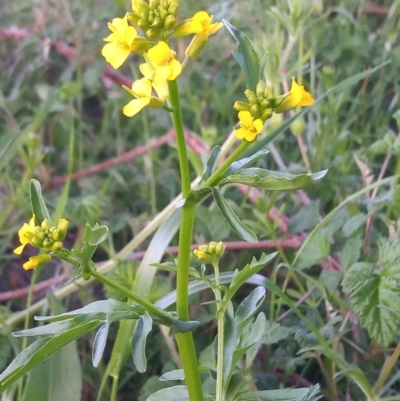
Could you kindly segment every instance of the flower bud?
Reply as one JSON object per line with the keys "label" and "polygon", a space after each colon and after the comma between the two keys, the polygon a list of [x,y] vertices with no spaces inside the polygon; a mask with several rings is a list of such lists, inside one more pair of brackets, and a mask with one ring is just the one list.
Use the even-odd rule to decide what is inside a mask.
{"label": "flower bud", "polygon": [[260,80],[258,84],[257,85],[256,90],[256,94],[259,95],[263,95],[266,88],[266,86],[265,82],[264,82]]}
{"label": "flower bud", "polygon": [[41,247],[45,249],[49,249],[53,244],[54,243],[47,238],[45,238],[42,243]]}
{"label": "flower bud", "polygon": [[54,242],[50,248],[51,251],[55,252],[61,249],[62,247],[62,242],[58,241],[56,242]]}
{"label": "flower bud", "polygon": [[40,254],[29,258],[29,261],[25,262],[23,265],[24,270],[36,269],[37,268],[51,261],[51,256],[47,254]]}
{"label": "flower bud", "polygon": [[225,249],[225,245],[220,241],[217,245],[215,251],[216,256],[219,258],[223,256]]}
{"label": "flower bud", "polygon": [[165,19],[168,15],[168,11],[165,9],[161,9],[159,12],[159,17],[164,21]]}
{"label": "flower bud", "polygon": [[249,111],[249,113],[251,109],[251,105],[243,102],[237,101],[236,101],[233,106],[234,109],[238,111]]}
{"label": "flower bud", "polygon": [[255,104],[251,106],[251,108],[250,112],[253,118],[256,119],[260,117],[261,115],[261,108],[256,104]]}
{"label": "flower bud", "polygon": [[168,13],[176,17],[178,13],[179,8],[179,4],[176,2],[172,1],[168,8]]}
{"label": "flower bud", "polygon": [[42,240],[37,237],[33,237],[30,241],[31,241],[31,243],[34,247],[41,248],[42,246]]}
{"label": "flower bud", "polygon": [[185,55],[193,59],[197,58],[200,54],[205,45],[207,44],[208,40],[208,36],[204,37],[206,36],[199,34],[194,36],[191,42],[187,48],[185,52]]}
{"label": "flower bud", "polygon": [[57,228],[57,229],[59,232],[59,239],[56,241],[60,241],[64,240],[67,233],[68,228],[69,224],[69,221],[63,218],[62,217],[59,221]]}
{"label": "flower bud", "polygon": [[293,135],[297,137],[301,135],[304,132],[306,125],[305,121],[303,117],[300,117],[298,118],[290,124],[290,129]]}
{"label": "flower bud", "polygon": [[157,40],[159,38],[160,34],[160,33],[159,29],[155,28],[151,28],[146,31],[146,35],[149,39],[153,40]]}
{"label": "flower bud", "polygon": [[168,0],[161,0],[160,3],[160,5],[161,9],[166,10],[167,10],[169,5],[168,2],[169,4]]}
{"label": "flower bud", "polygon": [[130,21],[133,25],[138,26],[138,23],[140,19],[140,15],[132,13],[128,13],[127,16],[128,21]]}
{"label": "flower bud", "polygon": [[156,17],[153,22],[152,27],[154,27],[158,29],[161,29],[162,28],[164,24],[162,19],[160,17]]}
{"label": "flower bud", "polygon": [[214,255],[215,251],[217,244],[215,241],[211,241],[208,247],[208,253],[212,255],[213,253]]}
{"label": "flower bud", "polygon": [[171,15],[169,15],[165,18],[163,28],[166,32],[167,31],[171,29],[172,29],[175,24],[176,18],[175,20],[175,16]]}
{"label": "flower bud", "polygon": [[269,107],[270,106],[270,102],[267,100],[265,99],[261,101],[260,104],[261,108],[265,109]]}
{"label": "flower bud", "polygon": [[261,120],[264,122],[272,117],[273,113],[273,109],[267,108],[269,109],[265,109],[262,113],[261,118]]}
{"label": "flower bud", "polygon": [[253,92],[251,90],[247,89],[246,89],[244,93],[250,104],[252,105],[257,103],[257,98]]}
{"label": "flower bud", "polygon": [[147,20],[143,19],[139,19],[137,23],[138,27],[145,31],[147,31],[150,27],[150,26]]}
{"label": "flower bud", "polygon": [[51,224],[49,220],[48,219],[44,219],[46,220],[43,220],[41,224],[41,228],[44,230],[49,230],[51,228]]}
{"label": "flower bud", "polygon": [[212,259],[212,257],[206,253],[206,252],[199,249],[193,251],[195,256],[201,261],[206,262],[210,262]]}

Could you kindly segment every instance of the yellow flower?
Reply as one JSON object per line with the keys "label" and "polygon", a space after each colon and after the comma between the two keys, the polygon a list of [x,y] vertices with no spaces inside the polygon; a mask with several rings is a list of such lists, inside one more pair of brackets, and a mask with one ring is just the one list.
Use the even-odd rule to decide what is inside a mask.
{"label": "yellow flower", "polygon": [[129,26],[128,23],[127,15],[123,18],[114,18],[111,23],[108,23],[108,27],[112,33],[103,41],[109,42],[103,47],[102,52],[103,57],[109,62],[114,69],[119,68],[124,62],[132,51],[132,46],[137,36],[137,31],[133,26]]}
{"label": "yellow flower", "polygon": [[282,113],[286,111],[290,110],[298,106],[308,106],[313,105],[314,101],[310,93],[306,92],[303,86],[298,85],[292,76],[292,83],[291,90],[287,94],[283,95],[278,98],[282,98],[283,100],[274,110],[275,113]]}
{"label": "yellow flower", "polygon": [[195,35],[185,52],[186,55],[192,58],[196,58],[207,43],[210,35],[215,34],[218,30],[222,28],[223,24],[222,22],[217,23],[213,23],[213,16],[210,16],[206,11],[200,11],[191,18],[184,21],[177,25],[174,29],[174,35],[178,37],[186,36],[194,33]]}
{"label": "yellow flower", "polygon": [[255,140],[257,136],[261,133],[263,126],[263,122],[260,118],[253,121],[252,115],[247,111],[239,111],[238,115],[240,122],[240,128],[236,132],[236,137],[239,139],[243,139],[249,142],[251,142]]}
{"label": "yellow flower", "polygon": [[146,63],[140,65],[139,67],[141,72],[146,78],[155,82],[156,83],[160,83],[169,80],[175,80],[182,70],[182,66],[180,62],[175,59],[173,52],[165,42],[160,42],[149,50],[147,54],[150,64]]}
{"label": "yellow flower", "polygon": [[23,268],[26,270],[35,269],[51,261],[51,256],[47,254],[40,254],[35,256],[29,258],[29,259],[30,260],[23,264]]}
{"label": "yellow flower", "polygon": [[30,244],[36,233],[36,227],[35,216],[33,215],[34,216],[30,219],[29,224],[25,223],[18,233],[20,243],[22,244],[13,251],[15,254],[20,255],[23,251],[26,245]]}
{"label": "yellow flower", "polygon": [[152,96],[152,85],[150,80],[144,78],[134,82],[131,89],[125,86],[122,87],[136,98],[128,103],[123,109],[123,114],[128,117],[132,117],[145,107],[148,106],[154,108],[160,108],[164,105],[163,101],[157,98]]}

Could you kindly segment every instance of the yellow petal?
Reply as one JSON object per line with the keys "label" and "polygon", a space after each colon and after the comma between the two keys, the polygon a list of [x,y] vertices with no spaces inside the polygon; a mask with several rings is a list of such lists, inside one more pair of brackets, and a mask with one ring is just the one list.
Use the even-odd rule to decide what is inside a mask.
{"label": "yellow petal", "polygon": [[213,35],[214,34],[218,31],[223,27],[223,23],[221,22],[213,24],[212,23],[211,29],[209,31],[209,35]]}
{"label": "yellow petal", "polygon": [[304,90],[303,86],[298,85],[293,76],[292,80],[292,84],[290,92],[290,96],[288,100],[287,104],[294,107],[298,105],[302,98],[304,91]]}
{"label": "yellow petal", "polygon": [[196,21],[200,21],[201,23],[208,22],[208,23],[212,22],[212,18],[207,12],[203,11],[199,11],[194,15],[192,19]]}
{"label": "yellow petal", "polygon": [[124,18],[114,18],[111,23],[108,24],[109,29],[113,32],[117,32],[120,33],[124,32],[128,25],[127,16],[126,14]]}
{"label": "yellow petal", "polygon": [[135,99],[128,103],[123,109],[123,114],[128,117],[133,117],[134,115],[138,113],[146,106],[150,103],[150,97],[146,98]]}
{"label": "yellow petal", "polygon": [[311,95],[311,94],[307,92],[304,89],[304,92],[302,98],[298,104],[298,106],[310,106],[314,104],[314,100]]}
{"label": "yellow petal", "polygon": [[239,128],[239,129],[235,131],[235,134],[238,139],[245,139],[248,130],[244,128]]}
{"label": "yellow petal", "polygon": [[124,62],[130,54],[130,50],[128,48],[120,47],[117,42],[110,42],[112,43],[108,43],[103,47],[102,51],[102,55],[106,60],[114,69],[118,69]]}
{"label": "yellow petal", "polygon": [[251,112],[245,111],[241,111],[238,113],[238,117],[241,123],[241,124],[246,125],[251,125],[252,123],[252,117],[250,113]]}
{"label": "yellow petal", "polygon": [[23,244],[21,245],[15,249],[14,248],[13,253],[17,255],[21,255],[21,254],[23,251],[26,245],[27,244]]}
{"label": "yellow petal", "polygon": [[51,261],[51,256],[47,254],[41,254],[29,258],[27,262],[23,264],[23,268],[26,270],[34,269],[47,263]]}
{"label": "yellow petal", "polygon": [[125,31],[124,38],[124,42],[130,47],[134,41],[137,36],[137,32],[135,28],[132,26],[128,26]]}
{"label": "yellow petal", "polygon": [[154,76],[155,71],[154,70],[154,64],[152,69],[147,63],[146,63],[139,65],[139,69],[142,74],[143,74],[145,78],[152,80]]}
{"label": "yellow petal", "polygon": [[178,24],[174,27],[173,35],[177,37],[181,37],[202,32],[203,31],[203,27],[200,21],[199,21],[192,18],[185,20]]}
{"label": "yellow petal", "polygon": [[172,51],[169,47],[165,42],[159,42],[159,43],[149,50],[147,54],[148,54],[149,59],[153,62],[158,65],[160,65],[164,63],[170,59],[174,57],[174,55]]}
{"label": "yellow petal", "polygon": [[138,80],[137,80],[133,83],[132,87],[132,91],[135,97],[137,98],[146,97],[151,97],[152,87],[151,81],[145,78],[142,79]]}
{"label": "yellow petal", "polygon": [[163,65],[165,66],[160,66],[156,67],[156,70],[153,78],[154,82],[158,83],[163,82],[171,78],[169,78],[171,74],[171,69],[170,65]]}
{"label": "yellow petal", "polygon": [[257,134],[258,134],[262,131],[263,127],[263,125],[264,125],[262,120],[261,119],[257,119],[253,121],[253,126],[255,129]]}
{"label": "yellow petal", "polygon": [[182,66],[180,62],[178,60],[174,59],[169,63],[170,67],[170,74],[168,78],[168,80],[173,80],[175,79],[181,74],[182,70]]}
{"label": "yellow petal", "polygon": [[159,83],[153,82],[153,87],[157,94],[160,99],[164,101],[169,98],[169,91],[168,86],[166,82],[163,82]]}

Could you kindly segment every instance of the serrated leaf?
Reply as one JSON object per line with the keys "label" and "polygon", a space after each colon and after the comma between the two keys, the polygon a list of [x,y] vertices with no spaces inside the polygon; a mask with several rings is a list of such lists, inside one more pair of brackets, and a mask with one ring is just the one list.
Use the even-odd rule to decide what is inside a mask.
{"label": "serrated leaf", "polygon": [[279,191],[301,189],[313,185],[313,183],[323,178],[326,174],[328,170],[324,170],[320,172],[312,174],[305,174],[295,175],[258,168],[249,168],[241,170],[235,174],[227,177],[218,183],[221,186],[229,184],[241,184],[262,189]]}
{"label": "serrated leaf", "polygon": [[253,231],[244,224],[235,213],[223,196],[221,191],[217,188],[212,188],[213,195],[219,210],[232,230],[238,235],[245,240],[251,243],[256,243],[259,241]]}
{"label": "serrated leaf", "polygon": [[340,258],[342,266],[347,270],[354,264],[357,262],[360,255],[360,251],[363,244],[361,237],[352,237],[347,240],[340,253]]}
{"label": "serrated leaf", "polygon": [[270,152],[266,149],[262,149],[248,157],[246,157],[232,163],[230,167],[221,175],[220,180],[235,174],[242,169],[249,167],[249,166],[262,158]]}
{"label": "serrated leaf", "polygon": [[41,187],[40,182],[34,179],[31,179],[29,187],[30,189],[30,197],[32,212],[35,216],[36,220],[39,225],[46,219],[51,222],[51,218],[46,205],[43,199]]}
{"label": "serrated leaf", "polygon": [[247,88],[248,88],[254,92],[259,81],[260,71],[260,65],[259,58],[257,54],[253,48],[250,41],[246,35],[242,32],[236,28],[226,20],[222,20],[222,21],[229,32],[234,38],[238,45],[238,52],[233,52],[233,56],[239,64],[245,75]]}
{"label": "serrated leaf", "polygon": [[221,147],[217,146],[215,146],[212,150],[210,155],[206,163],[205,169],[202,177],[202,181],[206,181],[214,173],[219,157],[221,153]]}
{"label": "serrated leaf", "polygon": [[147,312],[141,316],[139,320],[137,321],[132,341],[132,354],[133,360],[138,372],[142,373],[146,371],[147,367],[147,361],[145,351],[146,343],[148,334],[152,331],[152,319]]}
{"label": "serrated leaf", "polygon": [[353,265],[346,273],[342,284],[344,293],[351,293],[350,300],[354,310],[358,317],[362,327],[366,328],[370,336],[383,347],[387,347],[398,332],[400,321],[400,264],[386,266],[381,271],[371,264],[360,262]]}

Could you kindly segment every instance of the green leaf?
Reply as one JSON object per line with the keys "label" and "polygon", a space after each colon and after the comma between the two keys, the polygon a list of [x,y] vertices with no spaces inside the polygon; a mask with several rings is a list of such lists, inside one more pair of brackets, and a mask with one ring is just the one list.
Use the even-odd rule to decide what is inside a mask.
{"label": "green leaf", "polygon": [[95,368],[99,365],[100,362],[104,352],[108,335],[110,324],[106,323],[99,328],[97,332],[93,343],[92,356],[92,363]]}
{"label": "green leaf", "polygon": [[205,169],[202,177],[202,181],[206,181],[214,173],[219,157],[221,153],[221,147],[217,146],[215,146],[212,150],[210,155],[206,163]]}
{"label": "green leaf", "polygon": [[87,242],[88,245],[92,247],[97,246],[101,243],[106,240],[108,235],[108,231],[109,231],[107,226],[100,226],[96,223],[93,228],[88,224],[86,225],[83,238],[83,242]]}
{"label": "green leaf", "polygon": [[300,255],[295,266],[299,269],[305,269],[310,267],[320,262],[329,256],[330,252],[331,240],[331,235],[329,230],[324,230],[317,236],[313,236],[306,246],[304,250]]}
{"label": "green leaf", "polygon": [[312,174],[306,174],[294,175],[257,168],[249,168],[241,170],[234,175],[229,176],[222,180],[219,184],[221,186],[228,184],[242,184],[268,190],[275,190],[279,191],[300,189],[311,185],[325,176],[328,170],[324,170],[320,172]]}
{"label": "green leaf", "polygon": [[124,302],[117,301],[110,299],[106,300],[96,301],[89,304],[81,308],[55,316],[35,316],[35,321],[40,321],[55,322],[73,318],[72,317],[89,314],[87,315],[99,314],[104,317],[108,314],[115,312],[130,312],[134,318],[139,318],[138,312],[143,311],[143,308],[135,306],[132,306]]}
{"label": "green leaf", "polygon": [[242,302],[237,309],[235,315],[235,321],[236,325],[254,315],[254,314],[263,302],[265,298],[266,291],[264,287],[259,286],[252,291]]}
{"label": "green leaf", "polygon": [[248,157],[243,158],[232,163],[228,169],[221,175],[220,179],[222,179],[235,174],[242,169],[249,167],[249,166],[262,158],[270,152],[266,149],[262,149]]}
{"label": "green leaf", "polygon": [[400,322],[400,265],[398,261],[391,263],[393,261],[383,260],[384,267],[381,271],[373,265],[368,263],[361,262],[354,264],[346,273],[342,284],[344,293],[351,293],[350,300],[354,310],[357,315],[362,327],[366,328],[369,334],[377,343],[383,347],[387,347],[398,333]]}
{"label": "green leaf", "polygon": [[347,240],[342,249],[340,253],[340,258],[342,266],[347,270],[354,264],[357,262],[360,255],[360,251],[363,244],[361,237],[352,237]]}
{"label": "green leaf", "polygon": [[178,333],[183,333],[192,331],[196,328],[197,328],[200,323],[197,321],[186,321],[178,320],[174,319],[172,322],[172,326],[170,330],[169,335],[172,336]]}
{"label": "green leaf", "polygon": [[152,328],[152,319],[148,313],[143,314],[138,321],[137,321],[132,341],[132,353],[133,361],[139,373],[145,372],[147,368],[147,361],[145,351],[147,336],[151,332]]}
{"label": "green leaf", "polygon": [[246,35],[242,32],[236,28],[227,21],[223,19],[222,21],[229,32],[234,38],[238,45],[238,51],[232,53],[234,57],[239,64],[245,75],[247,88],[248,88],[254,92],[256,91],[256,87],[259,81],[260,73],[260,65],[259,58],[252,46],[250,41]]}
{"label": "green leaf", "polygon": [[180,385],[176,386],[175,386],[164,389],[162,389],[154,393],[148,397],[146,401],[162,401],[185,400],[189,400],[189,394],[186,386]]}
{"label": "green leaf", "polygon": [[80,401],[82,388],[82,373],[76,342],[68,344],[35,367],[30,371],[23,399],[25,401],[52,401],[57,400]]}
{"label": "green leaf", "polygon": [[8,367],[0,376],[0,394],[4,392],[9,386],[38,364],[57,351],[101,324],[102,324],[102,320],[93,320],[74,327],[69,330],[54,337],[41,339],[32,344],[19,354]]}
{"label": "green leaf", "polygon": [[323,396],[319,394],[320,388],[319,384],[308,388],[288,389],[257,391],[249,392],[241,395],[235,400],[240,401],[260,400],[263,401],[316,401]]}
{"label": "green leaf", "polygon": [[232,230],[242,238],[247,241],[251,243],[257,243],[258,239],[252,230],[242,223],[231,207],[229,205],[223,196],[221,191],[217,188],[212,188],[213,195],[217,205],[221,213]]}
{"label": "green leaf", "polygon": [[51,222],[51,218],[45,203],[42,196],[41,184],[37,180],[33,179],[30,182],[30,197],[32,212],[35,216],[36,220],[39,225],[46,219]]}
{"label": "green leaf", "polygon": [[[165,373],[158,379],[161,381],[174,381],[185,380],[185,375],[183,369],[176,369],[178,370],[173,370]],[[210,366],[206,366],[202,365],[204,366],[198,366],[199,371],[200,373],[204,373],[210,371]]]}

